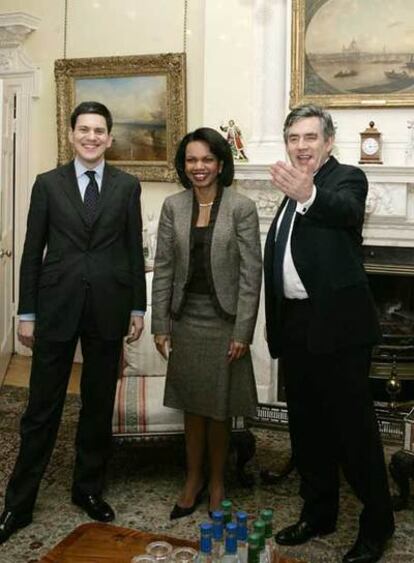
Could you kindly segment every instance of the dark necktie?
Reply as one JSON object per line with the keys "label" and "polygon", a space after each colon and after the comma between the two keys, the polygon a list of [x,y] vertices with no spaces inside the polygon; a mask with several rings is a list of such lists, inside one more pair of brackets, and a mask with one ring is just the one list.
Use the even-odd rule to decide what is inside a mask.
{"label": "dark necktie", "polygon": [[278,298],[282,298],[284,293],[283,288],[283,262],[291,224],[296,208],[296,200],[289,199],[287,204],[275,238],[274,255],[273,267],[274,269],[274,288]]}
{"label": "dark necktie", "polygon": [[96,171],[86,171],[85,173],[89,178],[89,182],[86,188],[84,196],[84,204],[88,222],[90,224],[92,224],[95,217],[99,196],[99,190],[97,182],[95,178]]}

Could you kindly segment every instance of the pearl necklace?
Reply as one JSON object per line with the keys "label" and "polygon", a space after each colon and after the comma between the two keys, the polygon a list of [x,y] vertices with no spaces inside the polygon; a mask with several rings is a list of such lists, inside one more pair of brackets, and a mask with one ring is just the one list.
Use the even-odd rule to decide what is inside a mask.
{"label": "pearl necklace", "polygon": [[212,201],[213,202],[205,203],[198,203],[199,207],[210,207],[212,206],[214,202]]}

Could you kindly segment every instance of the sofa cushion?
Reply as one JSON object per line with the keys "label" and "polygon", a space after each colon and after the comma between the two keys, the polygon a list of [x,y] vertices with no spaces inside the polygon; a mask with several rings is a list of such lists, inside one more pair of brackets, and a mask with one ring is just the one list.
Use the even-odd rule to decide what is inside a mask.
{"label": "sofa cushion", "polygon": [[167,363],[162,357],[156,349],[149,328],[145,327],[139,340],[128,344],[125,338],[123,352],[123,376],[130,376],[145,375],[148,376],[161,376],[166,374]]}
{"label": "sofa cushion", "polygon": [[182,433],[184,427],[182,411],[163,406],[163,401],[165,377],[161,376],[148,377],[135,375],[130,377],[123,376],[118,381],[112,423],[113,434],[127,436],[157,433],[162,435],[169,434]]}

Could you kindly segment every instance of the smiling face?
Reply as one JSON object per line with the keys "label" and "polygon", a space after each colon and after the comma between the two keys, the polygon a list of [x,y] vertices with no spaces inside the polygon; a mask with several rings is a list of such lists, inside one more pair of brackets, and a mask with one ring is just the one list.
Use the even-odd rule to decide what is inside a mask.
{"label": "smiling face", "polygon": [[185,173],[194,188],[208,188],[217,186],[217,178],[222,169],[222,164],[218,159],[211,151],[209,145],[203,141],[192,141],[186,146],[185,159]]}
{"label": "smiling face", "polygon": [[106,121],[102,115],[91,113],[78,115],[74,129],[69,131],[69,140],[77,157],[86,168],[93,168],[103,160],[105,152],[112,144],[112,137],[108,132]]}
{"label": "smiling face", "polygon": [[294,167],[304,171],[308,170],[309,165],[314,173],[317,171],[329,157],[335,139],[331,137],[325,140],[321,121],[319,117],[305,117],[292,124],[287,133],[287,151],[290,159]]}

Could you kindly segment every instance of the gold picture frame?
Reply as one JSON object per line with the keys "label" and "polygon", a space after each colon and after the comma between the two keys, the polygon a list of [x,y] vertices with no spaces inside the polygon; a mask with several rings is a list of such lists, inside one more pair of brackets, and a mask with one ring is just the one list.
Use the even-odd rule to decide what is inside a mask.
{"label": "gold picture frame", "polygon": [[68,135],[70,115],[74,107],[82,101],[93,100],[100,101],[109,107],[114,119],[114,125],[112,131],[114,139],[112,146],[106,153],[107,161],[138,177],[142,181],[172,182],[176,180],[174,161],[176,147],[186,131],[185,53],[168,53],[152,55],[102,57],[70,59],[60,59],[55,61],[55,72],[57,103],[58,164],[66,163],[73,157]]}
{"label": "gold picture frame", "polygon": [[312,102],[327,107],[397,107],[414,106],[414,49],[409,47],[412,42],[411,28],[414,17],[414,1],[402,0],[389,11],[389,3],[375,0],[292,0],[292,51],[290,107]]}

